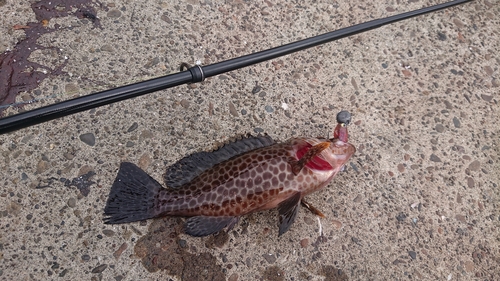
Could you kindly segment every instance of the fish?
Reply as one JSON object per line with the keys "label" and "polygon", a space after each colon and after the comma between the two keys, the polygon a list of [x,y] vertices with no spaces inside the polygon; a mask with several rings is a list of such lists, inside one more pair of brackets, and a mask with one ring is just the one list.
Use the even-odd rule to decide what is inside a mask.
{"label": "fish", "polygon": [[168,216],[178,216],[187,217],[184,227],[185,233],[198,237],[210,235],[226,229],[231,230],[238,222],[240,217],[252,213],[277,208],[279,215],[279,237],[288,231],[296,219],[301,203],[319,216],[324,216],[320,211],[304,201],[304,197],[323,188],[329,184],[337,173],[343,170],[346,163],[356,151],[355,146],[349,143],[347,127],[351,119],[351,114],[345,110],[337,113],[337,124],[333,132],[333,138],[296,137],[280,143],[275,141],[268,135],[247,136],[226,144],[213,152],[198,152],[185,157],[168,167],[164,175],[165,188],[157,181],[133,163],[122,161],[117,175],[111,187],[104,211],[104,223],[109,224],[127,223]]}

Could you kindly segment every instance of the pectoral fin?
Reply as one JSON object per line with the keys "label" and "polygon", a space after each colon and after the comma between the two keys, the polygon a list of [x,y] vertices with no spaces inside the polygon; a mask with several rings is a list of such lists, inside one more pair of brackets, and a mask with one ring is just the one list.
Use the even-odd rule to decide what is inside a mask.
{"label": "pectoral fin", "polygon": [[293,223],[298,213],[301,197],[301,193],[297,192],[291,197],[284,201],[280,203],[278,207],[279,215],[279,236],[288,231],[290,227]]}
{"label": "pectoral fin", "polygon": [[205,236],[221,231],[223,228],[227,227],[230,229],[239,221],[239,217],[226,216],[218,217],[200,216],[196,216],[188,219],[185,224],[185,232],[190,235],[198,237]]}
{"label": "pectoral fin", "polygon": [[292,172],[297,176],[302,169],[302,168],[315,157],[319,155],[322,151],[329,147],[331,143],[329,142],[322,142],[320,143],[315,145],[310,148],[298,161],[293,161],[295,162],[291,163],[292,167]]}

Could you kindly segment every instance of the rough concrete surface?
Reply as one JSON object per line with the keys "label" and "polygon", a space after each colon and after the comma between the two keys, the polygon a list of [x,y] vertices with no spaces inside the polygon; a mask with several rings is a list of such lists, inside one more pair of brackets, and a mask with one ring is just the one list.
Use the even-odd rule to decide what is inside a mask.
{"label": "rough concrete surface", "polygon": [[[455,280],[500,280],[500,207],[499,174],[500,6],[497,0],[482,0],[418,17],[212,78],[197,84],[185,85],[66,117],[0,136],[0,280]],[[28,53],[27,61],[38,63],[18,73],[40,74],[32,88],[21,89],[14,99],[24,107],[7,107],[3,116],[111,88],[176,72],[182,62],[206,65],[359,23],[436,4],[442,1],[343,1],[246,1],[174,0],[95,2],[80,0],[56,1],[58,12],[37,17],[29,1],[4,0],[0,2],[0,55]],[[232,231],[197,239],[182,233],[183,218],[168,218],[121,225],[103,225],[103,207],[121,161],[134,162],[160,181],[166,166],[190,153],[213,149],[233,137],[247,133],[266,133],[280,141],[295,136],[327,136],[334,129],[336,113],[343,108],[354,114],[349,139],[358,149],[344,172],[339,174],[327,188],[308,197],[308,201],[327,215],[322,220],[303,208],[289,232],[278,238],[276,210],[244,216]],[[42,46],[35,50],[22,45],[30,29],[43,33],[29,43]]]}

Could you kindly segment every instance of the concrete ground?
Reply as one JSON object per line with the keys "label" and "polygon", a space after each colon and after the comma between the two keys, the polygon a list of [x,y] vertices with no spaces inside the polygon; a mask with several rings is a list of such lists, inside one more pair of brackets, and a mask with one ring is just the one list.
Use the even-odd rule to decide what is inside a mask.
{"label": "concrete ground", "polygon": [[[91,110],[0,136],[0,280],[457,280],[500,280],[500,207],[499,174],[500,6],[497,0],[482,0],[405,21],[209,79],[201,83],[182,86]],[[26,110],[122,85],[177,72],[181,62],[210,64],[363,22],[432,5],[438,1],[289,1],[218,1],[202,0],[89,2],[84,0],[42,1],[46,6],[61,2],[54,12],[36,15],[29,1],[0,0],[0,51],[14,66],[24,53],[32,65],[16,74],[37,74],[15,98]],[[342,109],[353,112],[350,140],[358,149],[344,172],[339,174],[327,188],[308,197],[308,201],[327,215],[322,220],[303,208],[290,231],[278,238],[276,210],[246,215],[232,231],[197,239],[181,233],[183,218],[170,218],[120,225],[103,225],[103,207],[121,161],[136,163],[160,182],[166,166],[191,153],[212,149],[237,135],[262,132],[282,141],[295,136],[326,136],[334,129],[336,113]],[[11,105],[3,112],[4,116],[21,110]]]}

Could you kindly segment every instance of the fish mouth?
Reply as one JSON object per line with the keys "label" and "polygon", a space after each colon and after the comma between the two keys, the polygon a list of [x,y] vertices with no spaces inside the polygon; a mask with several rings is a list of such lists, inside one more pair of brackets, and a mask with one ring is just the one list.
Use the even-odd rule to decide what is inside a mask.
{"label": "fish mouth", "polygon": [[335,138],[336,139],[330,139],[331,144],[330,147],[330,152],[335,155],[345,155],[349,157],[355,153],[356,152],[356,148],[351,144]]}

